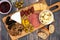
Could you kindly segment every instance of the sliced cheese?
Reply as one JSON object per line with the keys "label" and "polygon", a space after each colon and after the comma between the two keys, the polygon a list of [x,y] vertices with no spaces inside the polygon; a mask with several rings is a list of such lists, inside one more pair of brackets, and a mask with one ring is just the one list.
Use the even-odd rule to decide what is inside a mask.
{"label": "sliced cheese", "polygon": [[42,3],[38,3],[33,5],[35,11],[36,10],[46,10],[47,9],[47,5]]}
{"label": "sliced cheese", "polygon": [[11,19],[21,24],[21,17],[20,12],[17,12],[11,16]]}

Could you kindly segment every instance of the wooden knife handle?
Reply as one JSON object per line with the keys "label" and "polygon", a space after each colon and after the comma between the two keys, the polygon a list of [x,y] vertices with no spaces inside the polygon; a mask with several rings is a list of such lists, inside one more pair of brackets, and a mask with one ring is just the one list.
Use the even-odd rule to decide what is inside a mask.
{"label": "wooden knife handle", "polygon": [[53,4],[47,8],[50,9],[56,6],[57,6],[59,7],[53,10],[52,11],[52,12],[56,12],[56,11],[60,10],[60,2],[56,2],[58,3]]}

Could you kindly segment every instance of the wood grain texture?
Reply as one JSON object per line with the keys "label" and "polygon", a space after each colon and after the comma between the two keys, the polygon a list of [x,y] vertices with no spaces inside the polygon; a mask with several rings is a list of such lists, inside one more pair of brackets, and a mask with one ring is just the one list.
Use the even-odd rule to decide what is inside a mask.
{"label": "wood grain texture", "polygon": [[[46,40],[60,40],[60,11],[54,13],[55,21],[54,26],[55,24],[55,32],[49,36]],[[0,14],[0,16],[1,18],[0,17],[1,22],[1,29],[2,27],[1,31],[2,37],[1,35],[2,39],[3,40],[10,40],[10,38],[3,24],[2,20],[1,20],[4,16],[7,16],[5,15]],[[39,30],[36,30],[36,31],[30,34],[19,39],[20,40],[44,40],[42,39],[41,38],[37,36],[37,31]],[[48,5],[50,5],[59,1],[60,1],[60,0],[46,0]],[[15,10],[14,5],[13,7],[14,9],[12,9],[12,12],[16,11]],[[30,2],[27,3],[30,4],[31,4],[32,0],[31,1],[29,0]],[[26,6],[28,4],[23,4]],[[36,0],[34,0],[34,1],[35,1]],[[26,3],[26,2],[25,1],[25,3]]]}

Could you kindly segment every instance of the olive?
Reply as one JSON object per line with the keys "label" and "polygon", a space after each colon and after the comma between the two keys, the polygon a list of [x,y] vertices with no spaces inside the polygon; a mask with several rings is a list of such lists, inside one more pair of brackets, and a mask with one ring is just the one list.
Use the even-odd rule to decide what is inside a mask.
{"label": "olive", "polygon": [[21,2],[16,2],[15,5],[16,8],[21,9],[23,6],[23,0],[19,1]]}
{"label": "olive", "polygon": [[21,4],[25,3],[22,1],[24,0],[20,1]]}
{"label": "olive", "polygon": [[22,6],[18,6],[19,10],[21,7]]}
{"label": "olive", "polygon": [[20,6],[23,4],[19,3],[19,7]]}
{"label": "olive", "polygon": [[8,29],[11,30],[12,26],[17,22],[13,20],[10,20],[10,16],[9,15],[6,19],[6,24],[8,25]]}
{"label": "olive", "polygon": [[20,5],[20,7],[23,7],[23,5]]}
{"label": "olive", "polygon": [[9,15],[6,19],[6,24],[9,25],[16,23],[16,21],[12,20],[10,20],[10,16]]}
{"label": "olive", "polygon": [[33,30],[30,30],[31,33]]}
{"label": "olive", "polygon": [[8,25],[12,25],[16,23],[17,22],[12,20],[8,22]]}
{"label": "olive", "polygon": [[15,7],[18,7],[18,5],[15,5]]}
{"label": "olive", "polygon": [[15,7],[18,7],[19,3],[20,2],[16,2],[15,5]]}
{"label": "olive", "polygon": [[14,3],[17,5],[20,3],[18,2]]}
{"label": "olive", "polygon": [[28,29],[25,29],[25,32],[28,32]]}
{"label": "olive", "polygon": [[8,24],[10,17],[9,15],[6,19],[6,24],[9,25],[9,22]]}

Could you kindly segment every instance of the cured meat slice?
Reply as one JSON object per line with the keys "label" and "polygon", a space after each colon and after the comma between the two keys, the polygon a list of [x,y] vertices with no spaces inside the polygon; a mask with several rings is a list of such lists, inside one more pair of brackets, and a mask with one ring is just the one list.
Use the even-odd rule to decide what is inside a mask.
{"label": "cured meat slice", "polygon": [[40,24],[39,20],[38,19],[38,14],[32,13],[34,14],[31,14],[28,18],[28,19],[30,22],[34,27],[38,27]]}

